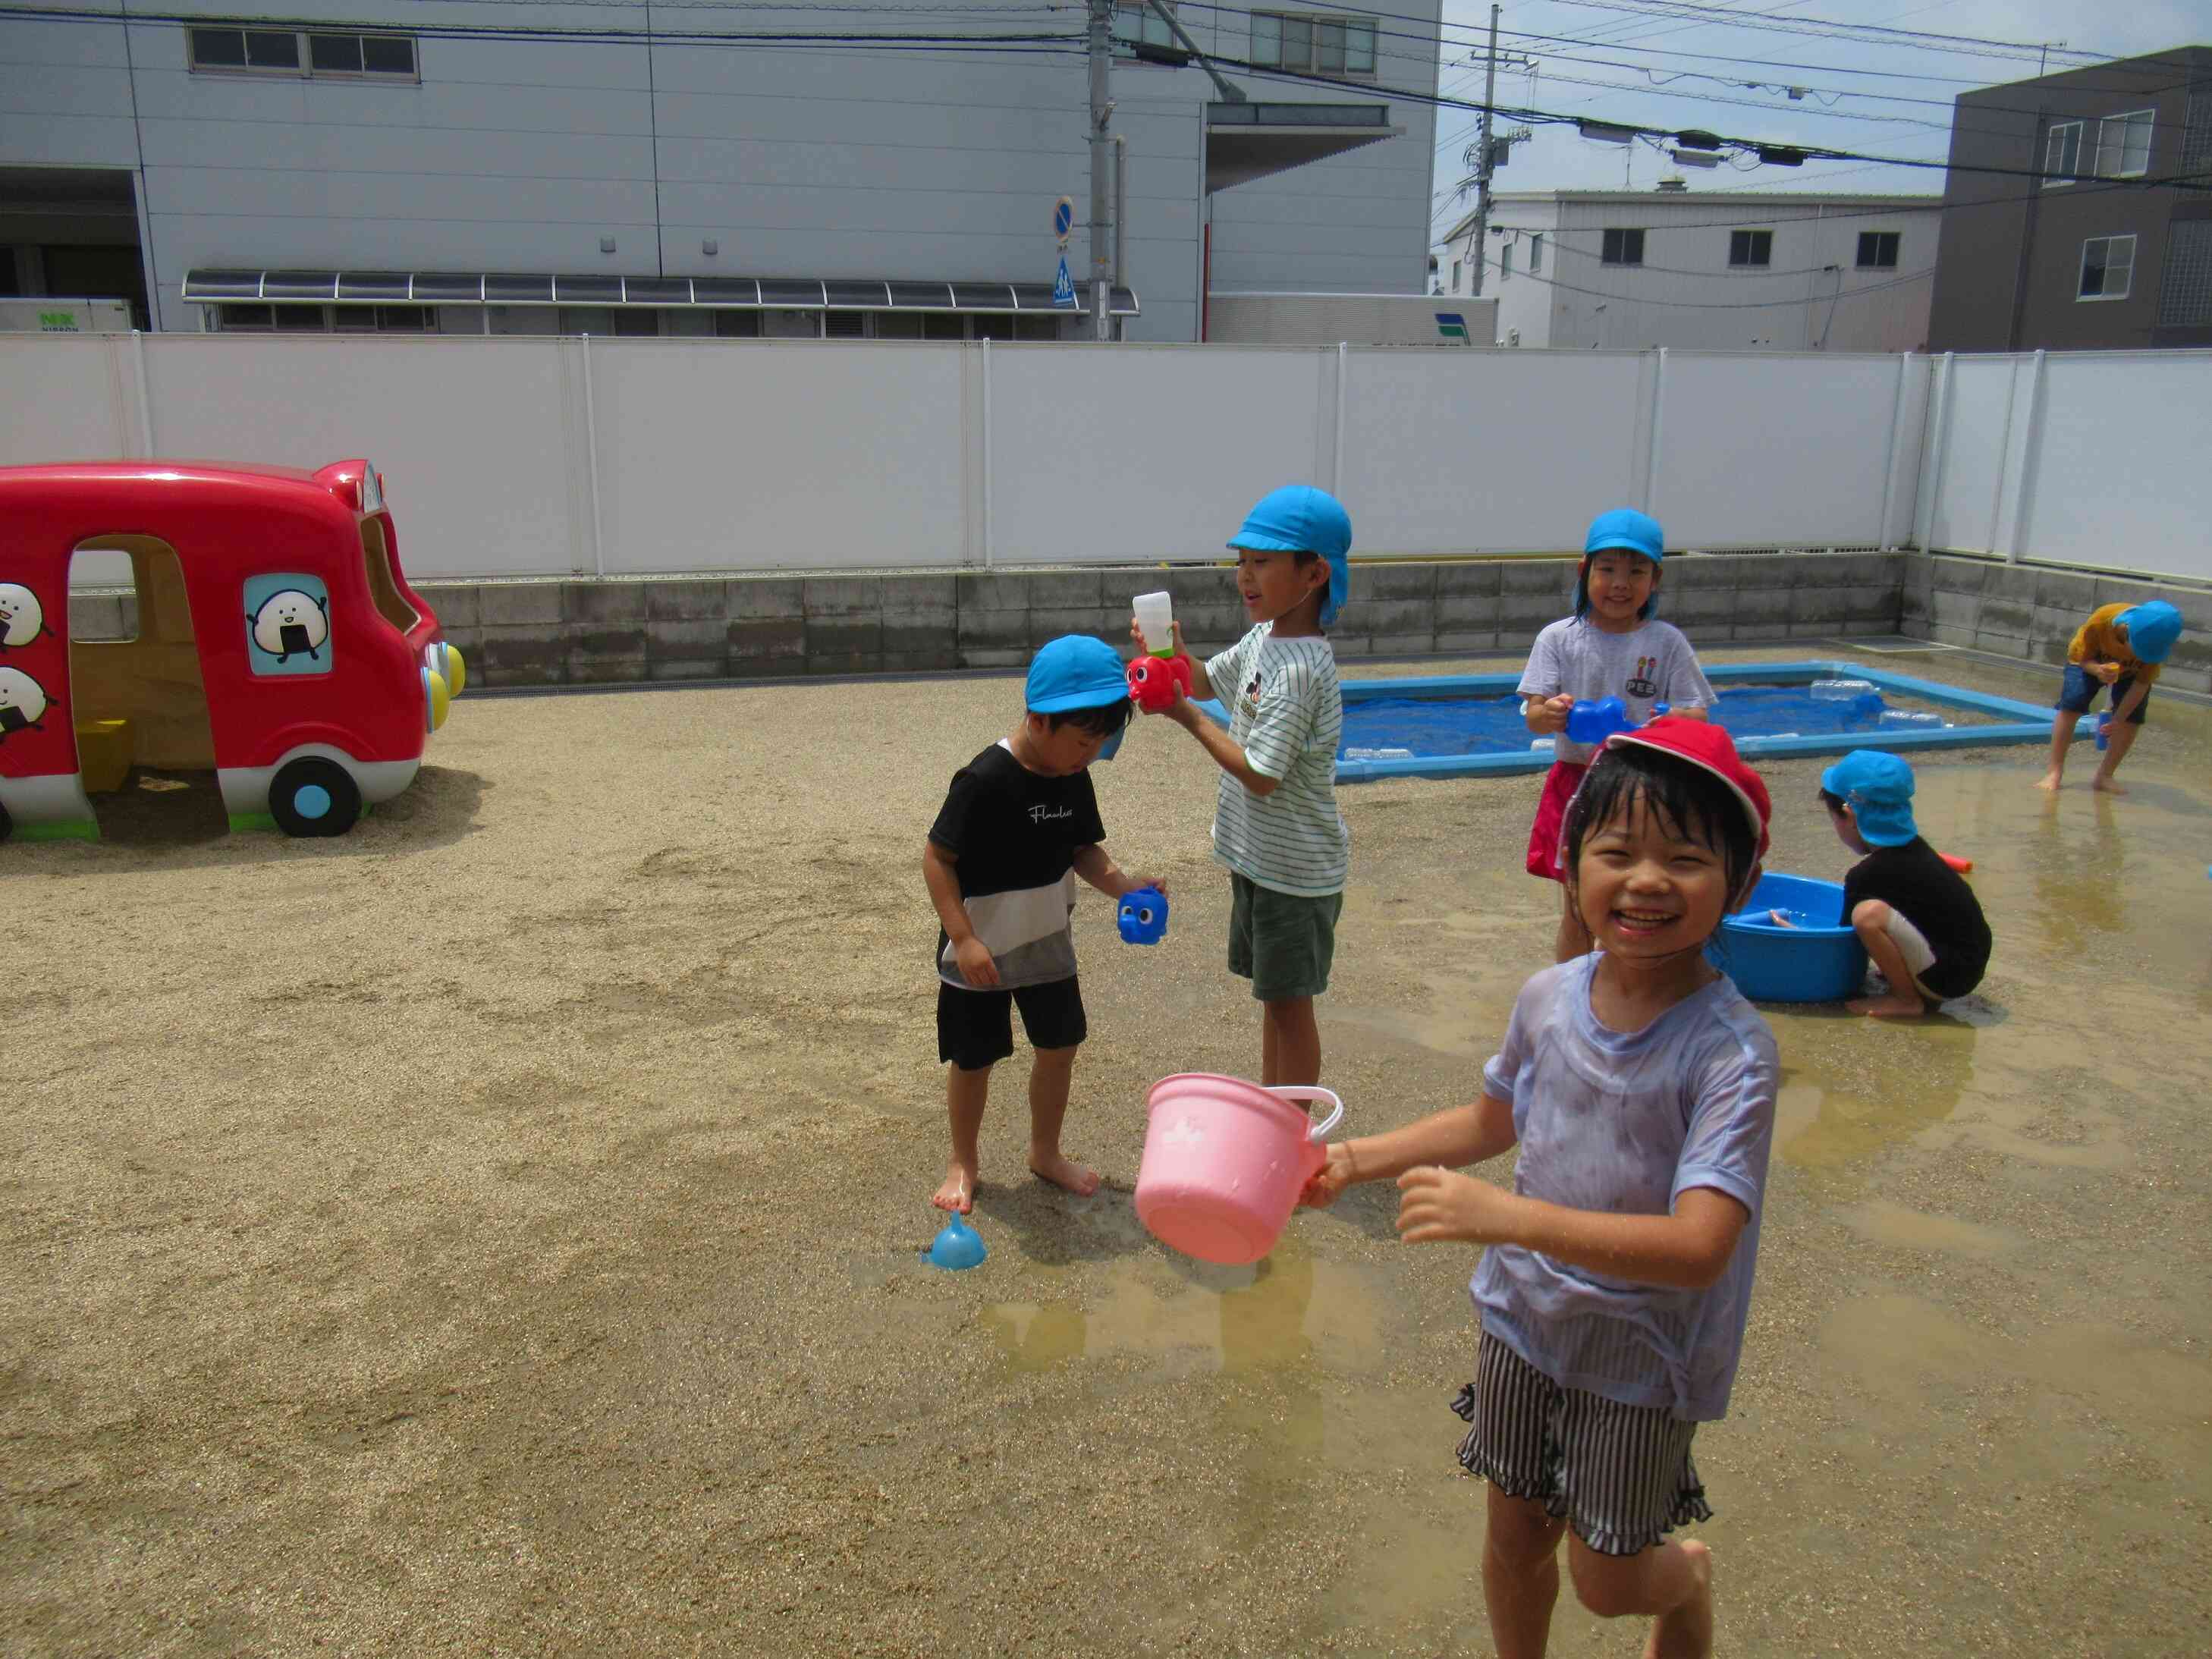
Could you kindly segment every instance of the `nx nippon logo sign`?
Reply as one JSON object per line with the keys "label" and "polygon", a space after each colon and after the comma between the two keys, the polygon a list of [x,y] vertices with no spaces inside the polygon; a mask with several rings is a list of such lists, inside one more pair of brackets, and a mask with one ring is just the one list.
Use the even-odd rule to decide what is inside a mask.
{"label": "nx nippon logo sign", "polygon": [[1469,335],[1463,313],[1440,311],[1434,313],[1439,336],[1443,339],[1469,342]]}

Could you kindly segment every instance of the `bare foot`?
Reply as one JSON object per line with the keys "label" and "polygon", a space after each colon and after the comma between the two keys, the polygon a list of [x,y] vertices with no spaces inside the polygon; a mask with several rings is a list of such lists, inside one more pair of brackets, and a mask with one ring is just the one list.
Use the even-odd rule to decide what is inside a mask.
{"label": "bare foot", "polygon": [[2047,792],[2057,792],[2062,787],[2062,775],[2056,771],[2049,771],[2039,780],[2036,787]]}
{"label": "bare foot", "polygon": [[971,1167],[955,1162],[949,1164],[945,1181],[933,1195],[932,1204],[939,1208],[966,1214],[972,1211],[973,1195],[976,1183],[976,1170]]}
{"label": "bare foot", "polygon": [[1686,1540],[1678,1542],[1696,1577],[1696,1588],[1691,1597],[1679,1607],[1655,1619],[1645,1651],[1645,1659],[1708,1659],[1713,1650],[1714,1623],[1710,1547],[1699,1540]]}
{"label": "bare foot", "polygon": [[1033,1150],[1030,1158],[1030,1167],[1034,1174],[1079,1196],[1089,1196],[1097,1189],[1101,1181],[1097,1173],[1069,1159],[1056,1151],[1042,1155]]}
{"label": "bare foot", "polygon": [[1925,1012],[1925,1004],[1917,995],[1901,995],[1892,994],[1875,997],[1849,1000],[1845,1004],[1847,1011],[1862,1015],[1877,1017],[1918,1017]]}
{"label": "bare foot", "polygon": [[2091,787],[2094,791],[2124,796],[2129,791],[2112,778],[2100,775],[2093,777]]}

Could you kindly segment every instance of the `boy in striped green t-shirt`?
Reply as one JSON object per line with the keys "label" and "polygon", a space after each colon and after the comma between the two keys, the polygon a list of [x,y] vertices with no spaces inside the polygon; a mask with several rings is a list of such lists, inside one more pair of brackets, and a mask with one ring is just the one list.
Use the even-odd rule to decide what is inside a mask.
{"label": "boy in striped green t-shirt", "polygon": [[[1230,869],[1232,892],[1228,963],[1263,1005],[1261,1083],[1290,1085],[1318,1082],[1322,1052],[1313,1000],[1327,988],[1348,866],[1349,836],[1332,790],[1343,707],[1333,651],[1324,632],[1346,596],[1351,525],[1345,509],[1331,495],[1305,485],[1275,490],[1256,505],[1229,545],[1239,553],[1236,581],[1252,626],[1237,644],[1193,669],[1189,699],[1179,696],[1164,713],[1193,735],[1221,769],[1213,831],[1214,857]],[[1225,733],[1194,706],[1218,696],[1231,716]]]}

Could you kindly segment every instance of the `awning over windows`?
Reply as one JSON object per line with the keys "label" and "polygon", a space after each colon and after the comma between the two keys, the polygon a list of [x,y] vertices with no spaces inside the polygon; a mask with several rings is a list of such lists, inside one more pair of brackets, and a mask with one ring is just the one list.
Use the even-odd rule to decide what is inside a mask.
{"label": "awning over windows", "polygon": [[[969,313],[1048,313],[1055,311],[1052,283],[765,277],[648,277],[611,276],[198,268],[185,271],[183,300],[201,304],[482,305],[901,311]],[[1111,289],[1110,315],[1138,316],[1140,304],[1131,289]],[[1074,314],[1087,314],[1087,287],[1079,282]]]}
{"label": "awning over windows", "polygon": [[1215,102],[1207,105],[1206,191],[1228,188],[1404,134],[1407,129],[1390,124],[1388,104]]}

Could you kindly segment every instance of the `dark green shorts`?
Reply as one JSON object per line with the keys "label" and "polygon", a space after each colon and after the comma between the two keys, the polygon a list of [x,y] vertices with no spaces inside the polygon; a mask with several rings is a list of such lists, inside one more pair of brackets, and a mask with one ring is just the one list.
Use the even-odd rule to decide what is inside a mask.
{"label": "dark green shorts", "polygon": [[1232,900],[1228,956],[1231,972],[1251,980],[1255,999],[1273,1001],[1320,995],[1327,991],[1334,951],[1334,933],[1342,905],[1341,893],[1319,897],[1296,896],[1265,888],[1231,871]]}

